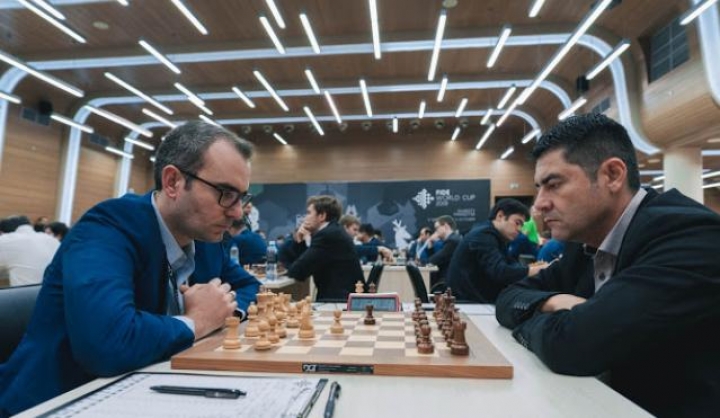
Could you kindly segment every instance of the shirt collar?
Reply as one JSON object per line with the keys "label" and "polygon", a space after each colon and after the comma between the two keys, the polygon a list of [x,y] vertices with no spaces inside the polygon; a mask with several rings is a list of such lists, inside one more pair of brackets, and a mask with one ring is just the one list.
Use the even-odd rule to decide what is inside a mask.
{"label": "shirt collar", "polygon": [[193,240],[183,249],[178,243],[170,231],[159,211],[156,201],[156,193],[153,193],[151,197],[152,204],[160,229],[162,240],[166,250],[166,254],[169,265],[175,270],[179,270],[188,260],[194,260],[195,248],[195,244]]}
{"label": "shirt collar", "polygon": [[642,201],[647,194],[646,190],[640,188],[634,196],[612,229],[602,242],[598,249],[598,251],[611,254],[614,256],[618,255],[625,235],[632,219],[637,211]]}

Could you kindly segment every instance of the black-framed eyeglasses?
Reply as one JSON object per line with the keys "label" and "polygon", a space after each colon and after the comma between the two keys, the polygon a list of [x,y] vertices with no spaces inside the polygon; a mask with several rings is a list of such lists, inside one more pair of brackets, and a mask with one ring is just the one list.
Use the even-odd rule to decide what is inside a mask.
{"label": "black-framed eyeglasses", "polygon": [[211,187],[220,193],[218,203],[221,207],[228,209],[231,208],[240,202],[243,207],[249,203],[252,199],[253,195],[247,192],[241,192],[237,190],[226,188],[212,183],[194,174],[182,169],[178,168],[179,171],[186,176],[197,180]]}

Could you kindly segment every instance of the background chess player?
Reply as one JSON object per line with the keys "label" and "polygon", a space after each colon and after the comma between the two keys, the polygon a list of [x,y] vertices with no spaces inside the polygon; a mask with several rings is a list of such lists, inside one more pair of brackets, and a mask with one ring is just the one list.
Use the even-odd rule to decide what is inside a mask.
{"label": "background chess player", "polygon": [[230,259],[222,247],[221,238],[233,220],[240,218],[249,185],[252,145],[224,129],[200,122],[190,122],[171,131],[158,149],[155,165],[155,191],[142,196],[130,195],[100,203],[83,215],[62,243],[45,276],[26,335],[8,362],[0,366],[0,416],[17,413],[98,377],[124,373],[164,359],[192,345],[195,340],[222,326],[225,318],[238,308],[245,309],[259,289],[259,282]]}
{"label": "background chess player", "polygon": [[626,131],[622,126],[603,115],[584,115],[567,119],[543,135],[534,147],[535,181],[538,187],[536,206],[555,238],[568,242],[563,257],[534,277],[527,278],[505,289],[496,302],[496,317],[501,324],[512,329],[514,337],[556,372],[573,375],[604,375],[611,387],[650,412],[661,417],[720,417],[720,295],[720,259],[717,255],[717,244],[720,240],[720,216],[675,190],[660,193],[640,188],[635,151]]}
{"label": "background chess player", "polygon": [[[291,252],[300,255],[288,269],[287,276],[299,280],[305,280],[312,275],[317,291],[317,300],[346,300],[349,293],[353,292],[357,280],[364,282],[364,277],[354,243],[344,228],[338,222],[342,212],[342,205],[334,196],[320,195],[308,198],[305,218],[292,243]],[[309,235],[311,238],[309,245],[305,238]]]}

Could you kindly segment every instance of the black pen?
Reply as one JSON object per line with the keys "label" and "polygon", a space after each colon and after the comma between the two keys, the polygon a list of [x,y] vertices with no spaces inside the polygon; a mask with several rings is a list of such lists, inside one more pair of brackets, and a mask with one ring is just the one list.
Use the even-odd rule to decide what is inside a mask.
{"label": "black pen", "polygon": [[150,389],[159,393],[184,395],[201,396],[209,398],[232,399],[236,399],[242,396],[246,396],[248,394],[243,391],[234,389],[197,387],[171,386],[162,385],[160,386],[151,386]]}
{"label": "black pen", "polygon": [[324,413],[324,418],[332,418],[334,413],[334,409],[337,398],[340,396],[341,388],[337,381],[334,381],[331,385],[328,399],[326,405]]}

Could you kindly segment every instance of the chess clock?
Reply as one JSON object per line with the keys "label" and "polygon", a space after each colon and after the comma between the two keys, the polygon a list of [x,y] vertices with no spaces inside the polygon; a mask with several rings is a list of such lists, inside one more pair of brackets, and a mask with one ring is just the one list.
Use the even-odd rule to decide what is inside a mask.
{"label": "chess clock", "polygon": [[373,305],[374,311],[400,312],[401,308],[401,304],[398,294],[393,292],[394,293],[352,293],[348,295],[347,311],[364,311],[367,304]]}

